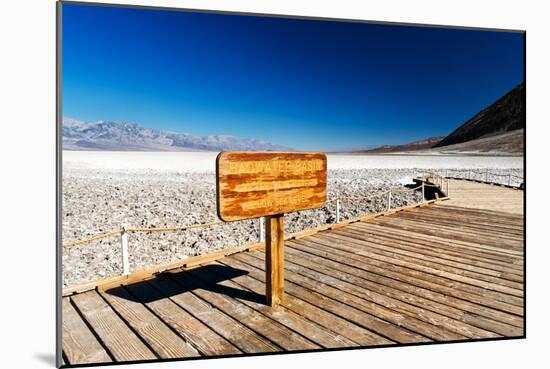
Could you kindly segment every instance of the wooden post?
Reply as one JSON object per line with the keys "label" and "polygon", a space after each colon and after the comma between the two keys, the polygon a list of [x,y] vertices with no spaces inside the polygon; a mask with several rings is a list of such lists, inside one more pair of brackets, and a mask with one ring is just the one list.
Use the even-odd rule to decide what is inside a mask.
{"label": "wooden post", "polygon": [[488,182],[488,168],[486,168],[485,175],[485,182],[489,183]]}
{"label": "wooden post", "polygon": [[387,209],[388,211],[391,210],[391,189],[388,193],[388,207]]}
{"label": "wooden post", "polygon": [[338,198],[336,201],[336,223],[339,223],[340,221],[340,201]]}
{"label": "wooden post", "polygon": [[266,240],[266,253],[265,257],[266,283],[266,303],[273,308],[284,301],[284,214],[265,216]]}
{"label": "wooden post", "polygon": [[508,186],[512,185],[511,184],[511,173],[509,173],[508,176]]}
{"label": "wooden post", "polygon": [[449,180],[447,177],[446,182],[446,195],[448,198],[449,194]]}
{"label": "wooden post", "polygon": [[124,228],[122,228],[121,241],[121,251],[122,259],[123,271],[123,275],[128,275],[130,274],[129,265],[128,244],[128,234],[126,233]]}

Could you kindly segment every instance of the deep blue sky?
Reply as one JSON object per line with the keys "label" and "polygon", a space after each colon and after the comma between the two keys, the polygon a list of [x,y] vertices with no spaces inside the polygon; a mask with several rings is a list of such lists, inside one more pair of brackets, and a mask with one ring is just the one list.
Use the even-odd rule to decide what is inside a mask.
{"label": "deep blue sky", "polygon": [[63,8],[63,116],[87,121],[104,120],[135,122],[147,127],[199,135],[224,134],[262,139],[303,150],[337,150],[407,142],[432,136],[447,134],[466,120],[523,81],[523,33],[462,30],[212,14],[66,4]]}

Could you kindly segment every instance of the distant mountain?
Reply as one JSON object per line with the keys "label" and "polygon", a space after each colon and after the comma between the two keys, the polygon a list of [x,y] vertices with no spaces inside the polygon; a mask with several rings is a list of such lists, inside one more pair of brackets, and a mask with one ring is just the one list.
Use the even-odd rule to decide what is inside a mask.
{"label": "distant mountain", "polygon": [[525,108],[525,85],[522,83],[492,104],[475,115],[434,146],[435,147],[440,147],[457,144],[498,135],[524,128],[525,124],[524,114]]}
{"label": "distant mountain", "polygon": [[423,140],[400,145],[385,145],[373,149],[359,151],[367,153],[388,153],[416,151],[453,153],[468,152],[474,152],[520,154],[524,152],[524,133],[525,121],[524,117],[525,107],[525,85],[522,83],[492,104],[478,113],[445,137],[433,137]]}
{"label": "distant mountain", "polygon": [[518,129],[512,131],[490,136],[455,144],[432,149],[432,151],[436,151],[448,154],[455,153],[484,153],[521,155],[524,151],[524,129]]}
{"label": "distant mountain", "polygon": [[435,137],[431,137],[423,140],[415,141],[410,143],[397,145],[386,145],[367,150],[363,150],[360,152],[369,153],[387,153],[404,152],[429,149],[441,141],[445,136],[437,136]]}
{"label": "distant mountain", "polygon": [[197,136],[186,133],[177,133],[146,128],[134,123],[125,123],[105,121],[86,122],[64,117],[62,127],[62,144],[64,150],[100,150],[123,151],[213,151],[236,150],[249,151],[253,150],[262,151],[291,151],[292,149],[261,140],[223,135]]}

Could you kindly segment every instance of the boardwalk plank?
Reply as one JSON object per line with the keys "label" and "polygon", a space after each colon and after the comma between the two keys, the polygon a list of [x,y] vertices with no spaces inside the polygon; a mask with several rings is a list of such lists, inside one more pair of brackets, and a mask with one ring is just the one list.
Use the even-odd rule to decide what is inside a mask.
{"label": "boardwalk plank", "polygon": [[523,285],[519,283],[506,281],[499,278],[485,275],[443,265],[416,259],[407,258],[394,253],[368,248],[369,244],[363,241],[357,241],[351,238],[327,233],[311,236],[316,239],[321,239],[330,242],[336,247],[345,244],[351,244],[358,247],[360,253],[371,256],[400,265],[404,265],[412,268],[429,272],[433,274],[444,276],[449,278],[505,293],[519,297],[523,297]]}
{"label": "boardwalk plank", "polygon": [[437,225],[431,222],[425,222],[417,220],[408,219],[405,217],[383,217],[376,220],[379,223],[386,223],[397,224],[401,227],[405,228],[418,230],[420,232],[431,232],[431,234],[444,234],[448,237],[454,238],[458,240],[481,243],[495,247],[516,250],[522,250],[522,238],[510,238],[496,234],[490,234],[490,232],[469,232],[460,228],[460,224],[459,222],[453,227],[448,227],[440,225]]}
{"label": "boardwalk plank", "polygon": [[93,329],[97,335],[113,356],[116,361],[154,360],[158,358],[101,297],[96,291],[89,291],[71,297],[71,299]]}
{"label": "boardwalk plank", "polygon": [[200,355],[197,351],[183,340],[180,336],[173,332],[169,327],[142,304],[123,287],[117,287],[104,292],[100,292],[101,295],[140,336],[149,346],[153,350],[162,358],[194,357]]}
{"label": "boardwalk plank", "polygon": [[216,355],[228,355],[241,353],[241,351],[228,341],[209,328],[209,327],[180,307],[156,289],[148,282],[144,282],[127,286],[126,287],[129,291],[154,312],[168,325],[177,332],[203,355],[211,356]]}
{"label": "boardwalk plank", "polygon": [[[288,309],[293,311],[302,316],[313,320],[317,323],[341,336],[345,337],[362,346],[367,346],[393,343],[393,342],[371,332],[354,323],[328,311],[320,308],[308,302],[304,299],[297,298],[287,290],[283,306]],[[249,275],[245,275],[234,278],[233,281],[258,293],[265,291],[265,285],[262,281],[263,277],[262,271],[256,268],[251,268],[251,266],[233,258],[227,258],[220,261],[222,264],[237,268],[244,268],[249,270]],[[310,294],[311,299],[315,301],[315,296]]]}
{"label": "boardwalk plank", "polygon": [[[480,315],[518,327],[523,327],[523,321],[522,317],[502,311],[502,309],[515,311],[513,306],[502,304],[496,304],[486,303],[487,298],[482,296],[463,291],[418,278],[412,277],[402,273],[396,272],[390,269],[380,267],[375,263],[371,263],[366,258],[335,251],[323,245],[312,243],[306,240],[297,240],[288,244],[290,253],[292,248],[325,258],[329,260],[333,260],[341,263],[340,267],[351,266],[357,269],[357,273],[361,273],[366,272],[374,278],[382,278],[392,284],[397,284],[401,288],[411,291],[421,292],[439,301],[451,302],[463,309],[477,315]],[[487,308],[495,305],[499,309],[493,308]],[[389,277],[394,281],[388,281]]]}
{"label": "boardwalk plank", "polygon": [[62,326],[63,332],[63,351],[67,359],[69,364],[103,363],[112,362],[112,360],[106,351],[101,345],[71,304],[69,297],[62,300],[63,310],[62,315],[63,319]]}
{"label": "boardwalk plank", "polygon": [[[309,286],[303,286],[299,281],[295,281],[288,276],[294,276],[294,273],[285,273],[287,278],[285,281],[285,292],[289,293],[310,303],[315,305],[374,332],[379,335],[400,343],[429,342],[431,339],[399,325],[394,324],[387,321],[365,311],[351,306],[341,299],[329,297],[325,294],[316,291]],[[261,260],[256,257],[252,256],[255,253],[244,253],[237,254],[232,258],[250,265],[255,268],[262,270]]]}
{"label": "boardwalk plank", "polygon": [[[522,248],[517,246],[506,245],[494,240],[486,240],[480,241],[479,237],[471,236],[464,236],[455,232],[445,232],[444,234],[448,239],[451,235],[454,241],[454,242],[461,243],[475,247],[492,250],[502,254],[521,256]],[[442,233],[435,230],[430,227],[417,224],[412,225],[404,220],[401,222],[394,219],[380,217],[373,221],[373,223],[391,227],[401,230],[420,232],[428,236],[441,237]]]}
{"label": "boardwalk plank", "polygon": [[450,255],[461,255],[465,257],[495,265],[507,267],[516,270],[523,271],[523,258],[511,255],[504,255],[492,252],[487,250],[483,250],[454,243],[452,239],[438,238],[426,239],[422,233],[406,231],[400,231],[368,222],[359,222],[349,226],[350,228],[389,242],[399,242],[406,243],[409,239],[411,244],[414,244],[424,248],[436,248]]}
{"label": "boardwalk plank", "polygon": [[[521,328],[522,318],[485,308],[474,304],[412,285],[397,281],[382,275],[375,274],[349,265],[346,259],[329,256],[320,257],[312,250],[299,244],[290,243],[288,249],[289,255],[296,255],[293,261],[306,259],[333,270],[349,273],[349,275],[343,274],[345,280],[385,295],[399,299],[404,302],[428,309],[434,312],[489,331],[504,335],[521,335],[523,331]],[[470,329],[473,334],[482,337],[493,336],[486,332]],[[519,327],[494,321],[497,318],[519,325]],[[359,279],[348,275],[360,277]]]}
{"label": "boardwalk plank", "polygon": [[[479,295],[486,300],[488,304],[495,304],[506,311],[521,315],[523,311],[523,299],[498,291],[490,290],[488,286],[478,281],[465,279],[450,273],[441,272],[436,269],[420,268],[415,265],[384,257],[374,253],[369,253],[351,246],[340,244],[336,246],[329,240],[325,240],[321,238],[310,237],[307,239],[299,239],[303,242],[312,242],[314,247],[318,244],[330,248],[331,252],[342,252],[350,254],[349,257],[361,256],[363,261],[376,266],[408,276],[429,282],[435,282],[443,286]],[[501,302],[507,305],[497,304]]]}
{"label": "boardwalk plank", "polygon": [[398,242],[388,242],[352,229],[335,230],[331,233],[367,242],[371,246],[381,250],[397,253],[406,256],[462,269],[478,273],[506,279],[511,281],[523,283],[523,278],[521,271],[492,265],[466,258],[444,254],[438,249],[432,248],[432,250],[423,248],[417,245],[410,243],[406,244]]}
{"label": "boardwalk plank", "polygon": [[320,348],[321,347],[283,325],[275,321],[242,303],[233,297],[227,296],[229,294],[239,293],[230,288],[226,289],[215,283],[205,283],[197,276],[205,273],[199,268],[185,273],[180,273],[171,275],[176,282],[186,287],[193,286],[193,293],[253,330],[260,334],[284,349],[290,351]]}
{"label": "boardwalk plank", "polygon": [[[344,290],[355,287],[344,282],[323,274],[310,271],[293,263],[287,262],[285,274],[292,281],[313,290],[357,308],[373,315],[378,316],[391,323],[408,329],[435,340],[458,340],[467,338],[463,335],[449,331],[409,315],[396,311],[397,305],[394,301],[374,293],[367,292],[365,296],[360,297],[353,293],[349,293]],[[260,252],[248,253],[262,263],[264,254]]]}
{"label": "boardwalk plank", "polygon": [[279,347],[242,324],[196,296],[188,289],[183,288],[169,277],[161,277],[151,281],[151,284],[166,295],[173,301],[220,335],[226,339],[245,353],[258,353],[282,351]]}
{"label": "boardwalk plank", "polygon": [[[487,338],[501,336],[490,331],[476,327],[457,319],[456,311],[446,305],[434,302],[416,295],[384,286],[341,271],[326,265],[325,261],[308,254],[293,253],[292,264],[289,269],[296,265],[301,274],[313,277],[317,275],[320,280],[346,292],[389,308],[399,313],[405,314],[431,324],[470,338]],[[325,262],[319,263],[320,259]]]}
{"label": "boardwalk plank", "polygon": [[[266,305],[264,301],[259,302],[250,300],[245,298],[235,297],[241,302],[247,305],[283,325],[321,346],[326,348],[349,347],[357,346],[356,343],[323,327],[301,315],[297,314],[293,311],[286,308],[284,304],[275,309]],[[219,277],[226,277],[227,273],[225,272],[226,266],[219,263],[214,263],[213,265],[222,267],[209,270],[204,273],[199,274],[205,283],[215,283]],[[263,290],[256,291],[252,291],[235,282],[235,278],[229,280],[225,280],[218,282],[220,286],[231,288],[238,289],[255,293],[259,296],[263,297],[265,290],[265,284]]]}

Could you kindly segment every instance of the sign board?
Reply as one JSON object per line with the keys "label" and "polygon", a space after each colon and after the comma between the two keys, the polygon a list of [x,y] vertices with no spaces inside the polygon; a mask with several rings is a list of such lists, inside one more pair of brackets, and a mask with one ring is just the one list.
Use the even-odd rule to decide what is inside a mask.
{"label": "sign board", "polygon": [[225,221],[229,221],[253,218],[322,207],[326,201],[327,167],[326,155],[322,153],[276,152],[223,152],[218,155],[216,162],[217,208],[219,218]]}

